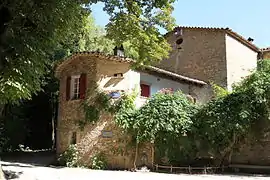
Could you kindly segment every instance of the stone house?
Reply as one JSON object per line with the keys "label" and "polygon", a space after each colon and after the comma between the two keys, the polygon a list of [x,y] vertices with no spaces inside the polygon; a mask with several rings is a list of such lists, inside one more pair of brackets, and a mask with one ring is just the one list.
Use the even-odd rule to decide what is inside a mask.
{"label": "stone house", "polygon": [[270,47],[266,47],[268,48],[262,48],[261,51],[260,55],[260,59],[270,59]]}
{"label": "stone house", "polygon": [[231,90],[234,83],[238,83],[241,79],[250,74],[252,70],[256,69],[258,56],[260,50],[251,42],[238,34],[227,28],[178,27],[174,31],[167,33],[166,37],[172,48],[169,58],[162,61],[158,64],[135,70],[131,68],[133,61],[130,59],[122,57],[123,53],[118,51],[114,56],[96,52],[83,52],[74,54],[58,65],[56,72],[56,76],[60,81],[60,91],[57,130],[57,155],[66,150],[70,144],[77,144],[81,159],[84,163],[89,164],[91,157],[100,152],[101,152],[107,157],[109,168],[131,169],[134,165],[153,165],[153,145],[140,145],[137,156],[134,148],[129,147],[131,139],[117,127],[113,120],[112,115],[106,113],[102,114],[99,121],[93,124],[88,124],[82,131],[78,126],[78,122],[86,117],[82,105],[89,92],[88,90],[96,84],[100,89],[109,94],[116,91],[119,94],[132,92],[136,87],[140,87],[141,91],[140,97],[137,98],[136,103],[138,107],[145,103],[146,99],[165,87],[175,91],[180,90],[198,103],[204,103],[210,100],[213,94],[209,82],[211,81],[227,89]]}
{"label": "stone house", "polygon": [[56,144],[57,154],[59,154],[66,150],[70,144],[77,144],[82,162],[88,164],[93,156],[100,152],[106,156],[110,168],[131,169],[135,162],[136,166],[145,165],[151,166],[153,162],[153,151],[151,145],[143,145],[139,148],[138,155],[134,163],[135,154],[134,148],[128,148],[131,139],[117,127],[113,120],[112,115],[105,113],[101,114],[99,121],[93,124],[89,123],[82,131],[78,125],[79,121],[85,118],[85,114],[82,105],[88,95],[88,90],[97,84],[100,90],[108,93],[117,92],[121,94],[124,92],[128,93],[133,91],[137,87],[141,87],[141,94],[136,101],[136,105],[140,106],[145,102],[146,98],[151,96],[163,88],[169,88],[174,91],[179,90],[186,94],[188,94],[195,100],[200,103],[206,102],[208,96],[204,96],[208,91],[209,86],[203,81],[173,73],[159,68],[149,66],[143,69],[131,70],[132,60],[119,56],[106,55],[98,52],[83,52],[74,54],[58,65],[56,72],[56,76],[60,81],[60,89]]}
{"label": "stone house", "polygon": [[228,28],[195,27],[190,27],[180,26],[175,28],[175,30],[166,34],[166,37],[172,48],[169,58],[164,60],[156,66],[175,73],[179,73],[186,76],[208,82],[211,81],[227,89],[231,90],[234,83],[238,83],[244,77],[250,74],[250,71],[256,69],[259,50],[253,43],[251,38],[247,39],[243,38],[242,36]]}

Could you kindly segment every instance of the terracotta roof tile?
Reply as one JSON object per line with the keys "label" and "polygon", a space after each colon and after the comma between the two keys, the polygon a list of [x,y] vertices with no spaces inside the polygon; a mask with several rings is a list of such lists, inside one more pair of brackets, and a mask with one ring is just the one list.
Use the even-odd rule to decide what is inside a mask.
{"label": "terracotta roof tile", "polygon": [[[57,65],[55,75],[56,73],[56,77],[59,77],[59,75],[63,68],[68,64],[74,59],[79,56],[90,56],[99,57],[105,59],[121,62],[126,63],[133,63],[135,62],[133,59],[122,57],[111,55],[99,52],[89,52],[85,51],[83,52],[77,52],[66,58]],[[204,85],[208,84],[206,82],[191,78],[174,73],[158,68],[151,66],[145,66],[145,69],[148,71],[153,71],[167,76],[171,78],[171,79],[175,79],[183,81],[186,81],[200,85]]]}
{"label": "terracotta roof tile", "polygon": [[270,51],[270,47],[265,47],[267,48],[261,48],[262,53],[263,52]]}
{"label": "terracotta roof tile", "polygon": [[146,66],[145,69],[147,70],[156,72],[162,74],[166,75],[174,79],[177,79],[182,81],[186,81],[197,84],[202,85],[206,85],[207,83],[203,81],[196,79],[185,76],[175,73],[162,69],[156,67],[150,66]]}

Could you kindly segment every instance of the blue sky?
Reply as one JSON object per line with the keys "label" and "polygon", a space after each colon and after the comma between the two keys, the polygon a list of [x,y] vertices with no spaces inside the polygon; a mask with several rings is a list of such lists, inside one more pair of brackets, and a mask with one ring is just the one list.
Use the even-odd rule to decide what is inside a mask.
{"label": "blue sky", "polygon": [[[254,38],[254,42],[259,48],[270,46],[270,23],[269,19],[270,15],[270,0],[259,0],[255,1],[251,0],[178,0],[174,6],[175,9],[173,13],[173,17],[176,18],[177,25],[190,26],[197,26],[220,27],[228,27],[241,35],[246,38],[250,37]],[[100,2],[92,7],[93,15],[95,18],[98,25],[104,26],[109,22],[109,17],[102,9],[103,6]]]}

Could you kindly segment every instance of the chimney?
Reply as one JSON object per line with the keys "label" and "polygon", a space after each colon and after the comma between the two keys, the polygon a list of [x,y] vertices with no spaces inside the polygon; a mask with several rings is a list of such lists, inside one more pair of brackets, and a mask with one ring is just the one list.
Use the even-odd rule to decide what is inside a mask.
{"label": "chimney", "polygon": [[247,40],[252,43],[254,40],[253,38],[249,37]]}
{"label": "chimney", "polygon": [[114,50],[114,55],[117,56],[124,57],[124,48],[122,44],[118,49],[118,46],[114,46],[116,47],[112,50]]}

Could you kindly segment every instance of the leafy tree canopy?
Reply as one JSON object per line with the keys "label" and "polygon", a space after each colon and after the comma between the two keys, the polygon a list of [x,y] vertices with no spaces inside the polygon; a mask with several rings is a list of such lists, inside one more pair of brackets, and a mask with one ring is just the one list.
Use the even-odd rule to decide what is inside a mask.
{"label": "leafy tree canopy", "polygon": [[[196,106],[192,102],[188,100],[186,96],[179,91],[175,93],[165,93],[161,92],[156,94],[141,108],[137,110],[132,106],[131,99],[127,98],[123,106],[124,111],[122,111],[116,115],[116,121],[124,128],[128,130],[134,131],[138,142],[149,141],[155,141],[161,134],[164,135],[164,133],[173,134],[173,136],[177,135],[181,136],[186,134],[190,128],[192,123],[191,119],[191,115],[196,111]],[[133,112],[130,110],[133,109]]]}
{"label": "leafy tree canopy", "polygon": [[136,111],[133,106],[127,106],[128,111],[120,111],[116,116],[116,122],[135,136],[138,142],[154,140],[158,152],[160,157],[168,156],[170,163],[175,163],[182,162],[187,159],[192,160],[197,157],[202,156],[213,156],[220,164],[224,158],[228,156],[233,149],[237,148],[247,141],[252,142],[259,134],[264,136],[263,131],[265,127],[269,127],[270,123],[269,119],[270,111],[270,60],[264,60],[259,62],[257,71],[253,73],[236,86],[230,94],[217,86],[214,86],[217,97],[206,104],[198,107],[188,101],[182,93],[167,94],[161,93],[157,94],[148,101],[143,107]]}
{"label": "leafy tree canopy", "polygon": [[270,60],[264,60],[259,62],[258,66],[258,70],[245,79],[234,88],[233,92],[225,96],[222,96],[210,102],[201,108],[200,109],[193,119],[195,129],[194,135],[209,146],[212,152],[217,155],[222,156],[229,152],[234,147],[240,144],[237,143],[250,135],[254,137],[258,131],[256,127],[260,126],[260,124],[269,122],[270,106]]}
{"label": "leafy tree canopy", "polygon": [[[62,46],[65,48],[69,48],[74,45],[74,40],[81,38],[75,43],[79,50],[88,37],[84,32],[91,27],[86,26],[92,3],[102,2],[106,4],[104,9],[110,16],[110,23],[106,26],[107,33],[109,38],[113,39],[116,44],[129,43],[132,52],[132,57],[136,59],[140,63],[147,63],[160,60],[168,55],[169,46],[158,30],[158,26],[170,31],[174,24],[171,15],[173,9],[172,4],[175,0],[164,0],[146,1],[140,0],[136,1],[126,0],[64,0],[57,0],[53,1],[43,0],[38,1],[32,0],[20,1],[22,0],[3,0],[0,4],[0,67],[1,72],[0,87],[0,100],[2,104],[9,102],[13,102],[21,98],[30,98],[32,93],[38,92],[41,88],[41,79],[47,72],[47,67],[51,62],[50,60],[54,54],[55,50]],[[100,50],[108,51],[105,48]]]}

